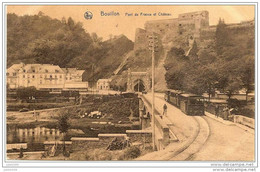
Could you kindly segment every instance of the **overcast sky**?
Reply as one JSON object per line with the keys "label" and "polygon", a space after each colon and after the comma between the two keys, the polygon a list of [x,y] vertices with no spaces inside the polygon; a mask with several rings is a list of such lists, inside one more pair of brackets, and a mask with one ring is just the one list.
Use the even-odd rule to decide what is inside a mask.
{"label": "overcast sky", "polygon": [[[31,15],[38,14],[39,11],[41,11],[45,14],[53,18],[61,19],[63,17],[67,18],[72,17],[75,21],[83,23],[84,28],[90,33],[95,32],[104,39],[108,39],[110,34],[117,35],[124,34],[130,39],[134,41],[135,29],[144,27],[144,23],[148,20],[169,19],[178,17],[178,15],[182,13],[206,10],[209,12],[209,19],[210,25],[216,25],[220,17],[225,19],[225,23],[238,23],[241,21],[254,19],[254,6],[220,6],[222,5],[214,6],[197,6],[193,5],[185,6],[176,5],[172,6],[108,6],[84,6],[86,5],[78,6],[63,6],[59,5],[51,6],[52,5],[46,6],[13,6],[9,5],[7,8],[7,12],[11,13],[15,13],[18,15]],[[125,16],[125,13],[152,13],[150,14],[156,13],[160,13],[158,12],[171,14],[171,16]],[[113,11],[115,12],[119,12],[121,16],[101,16],[101,10],[108,13]],[[93,19],[87,21],[84,17],[84,13],[87,11],[91,11],[93,14]]]}

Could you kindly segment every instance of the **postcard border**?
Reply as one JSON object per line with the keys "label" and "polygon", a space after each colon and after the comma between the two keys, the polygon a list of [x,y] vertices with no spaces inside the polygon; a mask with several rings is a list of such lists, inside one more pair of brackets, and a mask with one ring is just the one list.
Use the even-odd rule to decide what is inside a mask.
{"label": "postcard border", "polygon": [[[6,151],[5,147],[6,139],[6,119],[5,121],[6,113],[6,104],[5,100],[6,94],[6,77],[5,73],[6,71],[7,49],[6,44],[7,40],[6,31],[7,33],[6,16],[6,6],[9,5],[47,5],[71,5],[75,4],[75,6],[80,5],[95,5],[99,6],[106,5],[170,5],[206,5],[253,5],[255,9],[255,66],[255,130],[255,135],[254,139],[255,143],[255,161],[161,161],[157,160],[147,161],[92,161],[77,161],[76,163],[98,163],[97,164],[97,166],[69,166],[65,168],[137,168],[135,167],[142,168],[152,167],[155,168],[183,168],[184,166],[154,166],[149,166],[149,163],[199,163],[209,163],[213,164],[226,163],[232,163],[253,162],[257,165],[252,167],[258,168],[258,106],[257,108],[258,100],[258,50],[258,2],[2,2],[2,52],[2,67],[3,65],[2,74],[3,81],[2,84],[2,107],[3,111],[2,120],[2,128],[3,126],[2,135],[2,167],[5,168],[60,168],[65,166],[52,166],[48,167],[44,166],[18,166],[16,165],[27,163],[75,163],[74,161],[36,161],[25,161],[27,162],[16,160],[6,160]],[[131,163],[129,164],[138,163],[147,163],[147,165],[141,166],[116,166],[117,163]],[[218,168],[218,167],[206,166],[186,166],[184,168]],[[98,165],[98,164],[102,163],[115,163],[115,166],[104,166]],[[4,163],[9,163],[15,166],[9,166],[11,165],[4,166]],[[219,167],[220,168],[227,168],[225,167]]]}

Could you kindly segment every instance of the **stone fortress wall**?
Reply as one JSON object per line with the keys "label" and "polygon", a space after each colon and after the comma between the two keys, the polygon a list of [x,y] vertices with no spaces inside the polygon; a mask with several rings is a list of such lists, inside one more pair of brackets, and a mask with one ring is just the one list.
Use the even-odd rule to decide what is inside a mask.
{"label": "stone fortress wall", "polygon": [[[149,42],[149,38],[153,33],[159,36],[159,39],[161,39],[162,43],[168,43],[174,40],[182,39],[182,40],[186,41],[190,48],[190,43],[195,41],[198,43],[214,38],[216,30],[216,25],[212,26],[209,26],[209,11],[198,11],[194,12],[179,14],[178,18],[159,20],[146,21],[144,29],[138,28],[136,30],[135,39],[135,43],[134,50],[143,49],[147,49]],[[235,29],[243,27],[254,27],[255,23],[254,19],[249,21],[243,21],[239,23],[227,24],[227,27],[231,29]]]}
{"label": "stone fortress wall", "polygon": [[145,24],[145,29],[136,28],[135,43],[135,50],[140,49],[146,48],[148,44],[148,39],[151,34],[154,33],[158,35],[160,39],[164,40],[168,37],[177,37],[181,35],[186,35],[190,37],[191,36],[195,38],[199,38],[200,36],[200,30],[203,29],[207,29],[209,26],[209,13],[206,11],[201,11],[197,12],[194,12],[181,14],[176,18],[172,19],[160,20],[147,21]]}

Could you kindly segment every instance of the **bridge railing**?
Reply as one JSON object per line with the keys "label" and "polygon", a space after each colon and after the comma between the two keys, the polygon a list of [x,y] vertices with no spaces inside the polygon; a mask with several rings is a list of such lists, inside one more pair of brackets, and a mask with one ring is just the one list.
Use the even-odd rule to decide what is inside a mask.
{"label": "bridge railing", "polygon": [[[160,116],[161,116],[159,111],[155,109],[154,108],[155,120],[155,126],[156,134],[155,134],[157,150],[158,148],[159,150],[165,148],[170,142],[170,130],[167,124],[162,120]],[[146,114],[148,111],[151,115],[152,109],[152,105],[143,95],[139,95],[139,98],[143,101],[144,105],[146,108]]]}

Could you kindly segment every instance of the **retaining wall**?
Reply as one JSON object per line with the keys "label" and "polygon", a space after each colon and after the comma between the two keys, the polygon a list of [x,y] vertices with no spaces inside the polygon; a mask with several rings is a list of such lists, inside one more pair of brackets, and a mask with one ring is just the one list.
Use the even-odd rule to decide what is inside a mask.
{"label": "retaining wall", "polygon": [[255,120],[254,119],[239,115],[234,115],[234,121],[235,123],[239,123],[243,125],[247,126],[251,128],[255,128]]}

